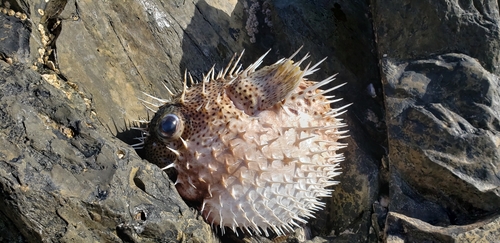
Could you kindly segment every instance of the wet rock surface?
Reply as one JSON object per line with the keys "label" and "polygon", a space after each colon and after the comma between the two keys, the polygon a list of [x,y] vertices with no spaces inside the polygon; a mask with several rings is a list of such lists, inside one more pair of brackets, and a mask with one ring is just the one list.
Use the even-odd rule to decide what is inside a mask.
{"label": "wet rock surface", "polygon": [[[82,0],[20,1],[8,0],[0,6],[0,123],[0,241],[19,242],[153,242],[226,242],[243,241],[242,236],[228,235],[219,239],[200,216],[183,202],[165,173],[140,158],[130,145],[138,134],[130,130],[131,121],[149,116],[138,98],[145,98],[142,91],[165,99],[170,96],[163,87],[163,82],[173,91],[180,90],[183,73],[187,69],[198,79],[215,64],[216,70],[224,67],[234,53],[245,50],[243,62],[246,66],[272,47],[265,65],[290,54],[303,45],[302,55],[310,51],[312,63],[329,57],[312,79],[322,79],[338,72],[338,83],[349,83],[334,94],[353,104],[345,116],[350,132],[340,182],[331,198],[325,198],[326,208],[289,238],[295,242],[309,236],[312,242],[415,242],[494,241],[500,237],[499,144],[499,86],[498,79],[499,11],[497,2],[432,1],[334,1],[153,1],[92,1]],[[253,242],[269,242],[267,238],[246,236]]]}

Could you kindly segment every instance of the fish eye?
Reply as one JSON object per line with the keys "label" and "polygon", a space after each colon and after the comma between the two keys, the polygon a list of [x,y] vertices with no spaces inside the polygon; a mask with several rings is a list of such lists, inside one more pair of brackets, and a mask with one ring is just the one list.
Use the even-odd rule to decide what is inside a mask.
{"label": "fish eye", "polygon": [[175,138],[178,136],[180,136],[181,128],[182,127],[181,122],[178,116],[174,114],[167,114],[169,115],[164,116],[160,122],[159,127],[159,135],[164,138],[168,139]]}

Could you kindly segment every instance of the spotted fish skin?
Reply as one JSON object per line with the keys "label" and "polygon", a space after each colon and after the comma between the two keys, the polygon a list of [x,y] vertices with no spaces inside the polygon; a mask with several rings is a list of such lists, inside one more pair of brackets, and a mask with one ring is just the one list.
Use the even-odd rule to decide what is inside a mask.
{"label": "spotted fish skin", "polygon": [[[329,187],[339,183],[331,179],[341,173],[339,164],[344,158],[338,150],[347,146],[337,140],[345,137],[345,131],[338,130],[346,125],[337,117],[344,112],[346,106],[334,109],[329,105],[339,100],[334,100],[324,95],[340,86],[325,90],[320,89],[334,81],[334,75],[320,82],[309,81],[306,77],[317,70],[318,64],[301,69],[300,65],[307,59],[308,55],[296,63],[292,60],[298,51],[289,58],[280,60],[272,65],[257,69],[265,55],[242,71],[239,63],[241,56],[234,56],[229,65],[216,75],[213,68],[202,81],[188,88],[184,84],[184,90],[172,99],[159,106],[145,133],[144,148],[147,159],[167,171],[175,170],[176,174],[175,186],[183,199],[195,203],[207,222],[222,229],[227,226],[235,231],[238,226],[252,233],[268,234],[268,228],[281,235],[314,216],[314,212],[323,208],[324,204],[319,198],[330,196],[333,190]],[[161,102],[166,100],[156,99]]]}

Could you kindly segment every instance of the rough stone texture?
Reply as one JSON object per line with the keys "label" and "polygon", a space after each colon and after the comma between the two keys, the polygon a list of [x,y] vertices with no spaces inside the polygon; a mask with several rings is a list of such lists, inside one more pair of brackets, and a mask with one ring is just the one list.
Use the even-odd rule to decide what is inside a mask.
{"label": "rough stone texture", "polygon": [[385,98],[389,151],[386,171],[382,171],[389,183],[390,195],[389,211],[385,227],[385,239],[389,242],[498,242],[500,211],[500,122],[500,90],[498,73],[499,9],[497,1],[408,1],[404,3],[397,1],[376,1],[373,6],[375,31],[377,39]]}
{"label": "rough stone texture", "polygon": [[485,69],[498,74],[499,68],[500,54],[497,50],[500,46],[500,31],[499,27],[500,17],[498,9],[498,1],[487,0],[483,1],[442,0],[436,1],[420,1],[412,0],[403,2],[394,0],[373,1],[374,25],[376,29],[378,48],[379,52],[393,58],[402,60],[415,59],[425,59],[428,55],[450,53],[462,53],[478,59]]}
{"label": "rough stone texture", "polygon": [[436,226],[421,220],[393,212],[390,212],[387,218],[387,224],[391,226],[387,232],[388,237],[387,242],[497,242],[500,237],[500,231],[498,228],[500,218],[487,218],[480,222],[466,225],[454,225],[446,227]]}
{"label": "rough stone texture", "polygon": [[[139,158],[131,147],[118,139],[131,143],[135,134],[128,129],[131,121],[148,115],[137,98],[145,98],[141,91],[168,99],[162,83],[178,91],[186,68],[198,78],[214,64],[220,69],[228,62],[232,54],[246,49],[243,64],[248,64],[271,48],[266,64],[290,54],[303,44],[302,55],[309,51],[313,62],[329,57],[315,77],[323,78],[338,72],[338,82],[349,82],[337,94],[353,105],[344,118],[351,131],[342,174],[333,196],[325,200],[328,207],[305,227],[315,242],[417,242],[426,240],[443,242],[492,241],[498,239],[500,230],[499,151],[499,21],[498,1],[340,0],[293,1],[288,0],[172,1],[144,0],[109,1],[69,0],[34,1],[30,0],[7,0],[0,7],[27,14],[28,20],[23,20],[0,12],[0,139],[0,240],[15,242],[61,241],[74,242],[103,241],[148,242],[153,241],[210,242],[216,240],[209,226],[179,198],[164,173]],[[221,240],[230,242],[242,239],[232,234]],[[246,239],[255,242],[270,242],[264,237]]]}
{"label": "rough stone texture", "polygon": [[[139,241],[143,242],[160,240],[171,241],[185,239],[189,242],[209,242],[213,239],[210,227],[182,202],[175,189],[164,174],[153,166],[140,159],[132,148],[114,137],[93,119],[87,106],[81,95],[53,74],[40,74],[28,68],[16,65],[10,66],[2,62],[0,72],[0,87],[2,91],[1,100],[1,125],[0,136],[2,147],[0,155],[0,207],[4,217],[3,224],[9,227],[15,226],[27,242],[56,241],[68,242],[83,241],[115,242],[126,241]],[[1,236],[10,240],[19,239],[15,232]]]}
{"label": "rough stone texture", "polygon": [[[388,58],[384,62],[386,77],[384,81],[388,115],[387,119],[389,146],[391,203],[388,210],[399,213],[412,220],[413,224],[418,225],[419,220],[438,227],[417,227],[414,231],[426,235],[446,234],[445,238],[435,239],[439,241],[447,241],[458,240],[458,234],[445,233],[456,225],[483,224],[498,213],[500,203],[499,176],[500,155],[499,112],[500,104],[498,77],[483,69],[479,62],[463,54],[453,54],[438,55],[429,59],[396,63]],[[401,227],[388,219],[386,233],[391,234]],[[481,237],[486,237],[491,233],[484,231]],[[500,231],[500,225],[493,223],[498,231]],[[410,238],[410,241],[423,238]]]}
{"label": "rough stone texture", "polygon": [[13,16],[1,14],[0,17],[0,26],[4,26],[3,27],[0,32],[0,38],[1,42],[0,49],[0,58],[6,61],[9,61],[5,59],[11,57],[11,62],[22,62],[27,63],[29,56],[29,51],[28,53],[29,46],[30,28],[29,24],[25,25],[21,20]]}
{"label": "rough stone texture", "polygon": [[[12,17],[4,17],[16,22],[17,29],[30,32],[29,47],[11,46],[7,54],[17,61],[23,52],[30,55],[9,68],[10,76],[27,72],[53,75],[50,80],[69,97],[79,96],[79,110],[70,106],[64,111],[45,101],[41,102],[44,108],[59,111],[60,124],[75,127],[87,120],[98,131],[89,136],[98,144],[77,145],[98,147],[90,154],[77,157],[71,156],[73,146],[69,140],[53,142],[50,134],[40,133],[33,140],[40,145],[29,151],[20,149],[28,155],[52,151],[64,159],[57,158],[59,166],[45,168],[47,174],[35,174],[32,181],[48,181],[67,190],[70,181],[75,188],[88,188],[68,198],[58,195],[49,197],[44,190],[32,190],[44,197],[67,201],[64,214],[53,208],[51,212],[37,211],[35,216],[47,215],[61,219],[47,229],[59,233],[38,235],[32,232],[20,231],[24,239],[55,241],[71,237],[75,240],[82,240],[84,236],[100,240],[125,240],[144,241],[161,238],[162,232],[176,225],[175,232],[192,233],[182,225],[183,219],[175,220],[171,217],[140,215],[135,214],[143,224],[166,222],[157,232],[139,233],[140,228],[129,227],[120,231],[118,225],[130,225],[130,208],[113,206],[113,218],[104,210],[95,210],[89,204],[90,191],[102,190],[117,197],[128,193],[119,182],[129,180],[130,174],[103,169],[119,162],[108,161],[109,165],[87,163],[85,156],[99,157],[106,151],[99,146],[124,146],[117,139],[107,143],[110,138],[105,129],[129,143],[134,135],[128,129],[131,120],[148,116],[137,98],[144,98],[143,92],[166,98],[168,94],[163,87],[163,81],[173,90],[179,90],[184,70],[188,69],[198,78],[214,64],[219,68],[223,67],[234,53],[246,50],[243,62],[248,65],[271,47],[272,51],[265,62],[270,63],[293,52],[303,44],[303,54],[310,52],[314,63],[326,56],[330,57],[316,76],[324,78],[339,71],[339,82],[350,82],[341,92],[351,93],[363,90],[371,81],[377,85],[378,76],[370,23],[366,15],[368,6],[360,1],[355,3],[361,7],[345,5],[343,9],[330,1],[317,1],[318,5],[295,1],[194,1],[72,1],[52,0],[47,3],[38,1],[9,1],[10,8],[27,13],[30,18],[24,22]],[[352,117],[346,118],[353,128],[352,137],[348,142],[353,145],[345,152],[349,158],[344,167],[344,173],[339,179],[345,183],[335,188],[339,193],[330,199],[325,199],[327,207],[307,229],[315,235],[352,241],[366,241],[369,237],[371,206],[378,192],[377,159],[367,155],[374,152],[381,156],[381,147],[370,143],[359,143],[363,137],[371,140],[370,135],[377,134],[383,135],[374,119],[356,119]],[[381,100],[373,102],[367,93],[357,98],[341,95],[348,101],[366,105],[353,108],[351,112],[361,118],[367,113],[372,114],[376,120],[382,118]],[[144,199],[145,209],[154,205],[152,210],[167,211],[172,207],[186,207],[175,193],[168,193],[166,189],[163,197],[156,195],[158,202]],[[155,177],[149,174],[161,175],[160,169],[147,167],[145,160],[127,164],[120,164],[120,169],[129,172],[139,162],[150,180],[168,185],[168,179]],[[69,222],[68,217],[82,212],[97,218],[107,218],[105,228],[87,219],[78,224]],[[355,57],[346,52],[334,51],[343,48],[359,53],[372,53],[362,57],[372,65],[357,66]],[[28,220],[14,222],[16,228],[33,228]],[[18,42],[22,35],[17,36],[9,29],[9,41]],[[199,230],[200,239],[210,240],[211,233]],[[8,212],[23,218],[35,217],[24,212]],[[107,200],[126,205],[131,200],[126,197],[121,201]],[[38,207],[44,200],[30,202],[29,207]],[[250,7],[258,3],[258,9],[252,17]],[[34,132],[39,125],[36,119],[30,127]],[[228,241],[237,240],[233,234],[222,239]],[[4,110],[9,115],[18,113],[16,109]],[[78,173],[78,180],[63,179]],[[25,175],[23,170],[14,168],[10,170]],[[250,240],[265,242],[266,238],[254,238]],[[127,155],[133,156],[134,152],[127,147]],[[70,105],[78,101],[70,100],[64,101]],[[5,224],[17,217],[9,216]],[[106,227],[115,227],[116,231],[109,231]],[[17,203],[27,203],[23,198]],[[316,242],[325,241],[315,237]]]}
{"label": "rough stone texture", "polygon": [[[391,67],[391,71],[387,73],[386,101],[391,112],[388,123],[390,154],[391,166],[404,180],[411,184],[414,189],[423,191],[421,195],[427,194],[437,202],[447,198],[446,207],[449,220],[433,213],[437,224],[448,224],[452,222],[462,224],[484,212],[496,211],[500,202],[499,179],[500,152],[498,148],[500,139],[498,114],[500,102],[498,95],[498,78],[483,69],[478,62],[463,54],[445,54],[431,59],[414,61]],[[425,217],[421,210],[411,215],[415,217]],[[422,207],[435,211],[431,206]]]}

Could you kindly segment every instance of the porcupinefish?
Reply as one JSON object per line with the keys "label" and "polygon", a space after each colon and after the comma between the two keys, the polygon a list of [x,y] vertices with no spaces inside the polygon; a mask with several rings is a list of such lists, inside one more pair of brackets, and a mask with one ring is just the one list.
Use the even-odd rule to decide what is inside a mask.
{"label": "porcupinefish", "polygon": [[335,74],[318,83],[305,78],[314,73],[325,59],[314,65],[309,64],[302,70],[299,66],[309,57],[308,53],[296,63],[292,60],[298,51],[290,57],[282,59],[271,65],[258,69],[267,53],[243,71],[239,63],[242,55],[234,55],[227,67],[216,74],[213,67],[201,81],[188,88],[186,74],[184,78],[184,89],[170,101],[150,96],[159,104],[157,110],[144,133],[143,148],[147,160],[166,170],[176,170],[175,186],[183,200],[195,202],[201,214],[212,227],[219,226],[224,234],[224,226],[236,231],[238,227],[251,233],[268,234],[268,228],[281,235],[314,216],[314,212],[323,208],[326,204],[320,201],[320,197],[329,197],[333,191],[330,186],[338,184],[331,179],[341,173],[339,163],[345,158],[338,150],[347,146],[337,140],[345,137],[346,130],[339,130],[346,126],[339,117],[347,106],[332,109],[330,105],[340,100],[326,94],[344,84],[324,90],[320,88],[330,84],[334,80]]}

